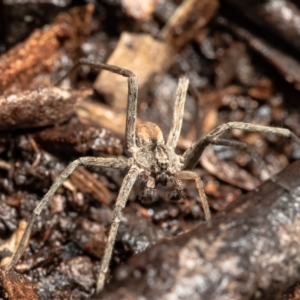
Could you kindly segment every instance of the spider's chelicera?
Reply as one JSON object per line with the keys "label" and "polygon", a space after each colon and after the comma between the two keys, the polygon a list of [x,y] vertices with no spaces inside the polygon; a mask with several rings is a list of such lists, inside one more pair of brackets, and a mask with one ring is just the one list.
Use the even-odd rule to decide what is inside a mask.
{"label": "spider's chelicera", "polygon": [[56,191],[78,165],[91,166],[97,166],[105,168],[125,169],[129,170],[124,179],[117,198],[107,244],[104,253],[101,263],[97,283],[96,293],[100,292],[103,288],[111,257],[121,217],[122,211],[125,206],[132,187],[138,177],[147,183],[145,189],[139,197],[143,202],[152,202],[155,197],[155,186],[159,184],[166,185],[169,180],[174,184],[174,190],[168,194],[171,200],[177,200],[181,198],[183,188],[181,180],[186,179],[194,180],[198,190],[206,221],[210,220],[210,213],[202,181],[196,172],[191,171],[197,163],[204,150],[209,144],[231,146],[239,149],[250,150],[246,143],[219,138],[222,134],[231,129],[236,129],[248,131],[270,133],[291,138],[300,145],[300,139],[288,129],[270,127],[238,122],[231,122],[219,126],[190,147],[182,156],[176,154],[175,150],[179,137],[183,118],[184,106],[189,80],[185,77],[180,78],[176,95],[172,125],[167,141],[164,140],[162,132],[156,124],[149,122],[143,122],[136,125],[138,86],[137,78],[131,71],[114,66],[81,58],[71,71],[80,64],[87,65],[94,68],[102,69],[128,77],[128,100],[126,124],[126,145],[132,157],[127,160],[112,158],[90,157],[83,157],[73,161],[55,181],[47,193],[35,209],[29,221],[23,236],[11,261],[4,269],[10,270],[17,262],[23,252],[33,224],[36,218],[51,199]]}

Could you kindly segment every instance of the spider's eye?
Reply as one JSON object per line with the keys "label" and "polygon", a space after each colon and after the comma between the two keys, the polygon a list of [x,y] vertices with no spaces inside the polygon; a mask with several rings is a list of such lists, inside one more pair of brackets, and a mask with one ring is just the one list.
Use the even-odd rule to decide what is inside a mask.
{"label": "spider's eye", "polygon": [[168,163],[166,162],[158,162],[158,166],[159,165],[161,169],[166,170],[168,166]]}

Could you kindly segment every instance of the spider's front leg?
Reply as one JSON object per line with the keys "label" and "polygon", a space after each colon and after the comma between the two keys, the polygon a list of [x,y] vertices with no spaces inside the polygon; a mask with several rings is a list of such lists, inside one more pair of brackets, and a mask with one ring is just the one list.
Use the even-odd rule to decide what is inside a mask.
{"label": "spider's front leg", "polygon": [[[106,70],[128,78],[128,100],[127,105],[126,128],[125,134],[126,138],[126,145],[129,151],[132,153],[137,150],[136,141],[136,120],[137,108],[138,86],[138,80],[135,74],[129,70],[125,69],[119,67],[98,62],[84,58],[78,60],[71,70],[56,84],[58,84],[75,69],[80,65],[86,65],[93,68]],[[104,285],[105,280],[105,276],[108,271],[109,263],[110,261],[115,240],[121,217],[121,210],[125,207],[128,196],[133,185],[138,175],[138,169],[136,166],[132,166],[129,172],[125,178],[121,187],[114,211],[112,223],[107,244],[101,264],[99,275],[97,282],[97,294],[101,291]]]}
{"label": "spider's front leg", "polygon": [[[184,111],[184,106],[188,87],[189,81],[186,77],[182,77],[179,81],[177,89],[173,116],[172,125],[167,141],[167,145],[175,149],[178,141],[181,129],[183,119]],[[183,189],[181,181],[178,179],[191,179],[195,181],[198,192],[203,209],[204,210],[205,220],[208,221],[211,219],[211,216],[206,195],[205,194],[202,181],[198,174],[194,172],[190,171],[181,171],[178,176],[174,181],[175,190],[168,194],[171,200],[177,200],[181,198]]]}
{"label": "spider's front leg", "polygon": [[253,132],[266,133],[274,134],[279,136],[283,136],[291,139],[300,145],[300,138],[298,137],[292,132],[288,129],[282,128],[265,126],[254,124],[239,122],[230,122],[219,126],[214,129],[208,134],[196,143],[183,154],[184,162],[184,169],[189,170],[194,168],[206,147],[210,144],[218,144],[219,137],[226,132],[231,129],[235,129]]}
{"label": "spider's front leg", "polygon": [[61,83],[64,79],[80,65],[86,65],[96,69],[101,69],[109,71],[120,75],[128,78],[128,99],[127,106],[126,129],[125,134],[126,138],[126,145],[129,150],[135,149],[136,145],[136,127],[135,129],[136,123],[137,108],[138,88],[138,81],[137,77],[134,73],[129,70],[99,62],[84,58],[80,58],[74,65],[56,84],[57,85]]}
{"label": "spider's front leg", "polygon": [[236,129],[255,132],[271,133],[276,135],[288,137],[300,144],[300,139],[293,133],[290,130],[282,128],[276,128],[265,126],[253,124],[238,122],[230,122],[217,127],[204,137],[196,143],[183,154],[184,164],[184,170],[180,174],[180,178],[185,179],[194,179],[201,199],[205,214],[207,220],[210,218],[210,214],[208,205],[206,197],[204,191],[202,182],[198,175],[194,172],[188,171],[194,168],[206,147],[210,144],[219,145],[223,145],[232,147],[248,151],[253,158],[261,163],[263,163],[261,159],[254,153],[246,143],[236,141],[232,141],[225,139],[221,139],[220,136],[226,132],[231,129]]}
{"label": "spider's front leg", "polygon": [[114,158],[108,158],[86,157],[82,157],[70,163],[60,176],[56,179],[49,190],[43,198],[35,209],[28,222],[27,226],[19,244],[16,251],[13,256],[11,262],[4,268],[9,271],[18,261],[25,249],[26,240],[28,239],[34,222],[36,218],[42,211],[53,197],[57,190],[79,165],[90,166],[97,166],[106,168],[121,169],[125,169],[129,167],[126,161],[121,160]]}

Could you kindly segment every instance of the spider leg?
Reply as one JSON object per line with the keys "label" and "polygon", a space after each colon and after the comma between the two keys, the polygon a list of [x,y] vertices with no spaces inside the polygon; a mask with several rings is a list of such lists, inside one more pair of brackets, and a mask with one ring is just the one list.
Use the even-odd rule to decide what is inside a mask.
{"label": "spider leg", "polygon": [[188,87],[189,81],[186,77],[181,77],[178,84],[177,88],[176,95],[172,125],[168,138],[167,143],[167,145],[173,148],[175,148],[177,144],[179,137],[182,125],[183,116],[184,112],[184,106]]}
{"label": "spider leg", "polygon": [[57,190],[74,170],[80,165],[91,166],[96,166],[108,168],[120,169],[124,169],[128,168],[128,164],[125,161],[114,158],[108,158],[86,157],[82,157],[70,163],[67,167],[62,173],[54,182],[49,190],[44,197],[40,202],[35,209],[28,222],[27,226],[20,242],[16,251],[13,256],[11,262],[4,268],[7,270],[11,269],[17,262],[24,251],[24,248],[34,222],[36,218],[41,212],[52,198]]}
{"label": "spider leg", "polygon": [[138,84],[138,80],[135,74],[129,70],[125,69],[119,67],[98,62],[84,58],[80,58],[74,65],[56,84],[57,85],[61,83],[64,79],[80,65],[87,65],[93,68],[106,70],[120,75],[128,78],[128,97],[127,110],[126,129],[125,133],[126,139],[126,144],[128,149],[135,148],[136,144],[136,136],[135,127],[137,111]]}
{"label": "spider leg", "polygon": [[196,187],[198,191],[200,198],[201,203],[204,211],[205,219],[207,221],[208,221],[212,218],[211,217],[210,211],[206,195],[204,191],[203,183],[200,177],[196,172],[190,171],[181,171],[178,177],[181,179],[192,179],[195,181]]}
{"label": "spider leg", "polygon": [[133,165],[124,179],[121,187],[119,193],[114,210],[112,222],[111,227],[109,233],[108,240],[100,266],[99,275],[98,274],[96,293],[100,293],[103,288],[105,281],[106,274],[108,271],[109,265],[111,258],[112,252],[121,218],[122,211],[125,206],[130,192],[133,185],[137,178],[139,173],[137,168]]}
{"label": "spider leg", "polygon": [[231,129],[235,129],[247,131],[265,133],[269,133],[290,138],[297,143],[300,144],[300,138],[298,137],[292,132],[288,129],[282,128],[265,126],[253,124],[240,122],[230,122],[225,124],[224,124],[217,127],[208,134],[193,145],[183,154],[184,162],[184,169],[193,169],[203,152],[205,148],[215,140],[217,140],[220,136],[226,132]]}
{"label": "spider leg", "polygon": [[216,145],[226,146],[235,148],[241,150],[247,151],[250,155],[251,157],[257,164],[261,169],[261,170],[265,170],[268,174],[269,177],[272,177],[271,172],[269,168],[262,158],[256,153],[250,145],[246,143],[233,140],[223,139],[218,138],[218,139],[211,141],[211,144]]}

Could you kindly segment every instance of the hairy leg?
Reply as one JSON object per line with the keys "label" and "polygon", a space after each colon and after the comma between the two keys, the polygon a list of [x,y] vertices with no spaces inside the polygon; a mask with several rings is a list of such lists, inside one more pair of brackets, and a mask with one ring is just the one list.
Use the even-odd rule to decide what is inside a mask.
{"label": "hairy leg", "polygon": [[206,195],[204,191],[203,183],[200,177],[196,172],[190,171],[181,171],[179,174],[179,178],[182,179],[191,179],[195,181],[196,187],[198,191],[201,203],[202,203],[203,211],[204,209],[205,220],[208,221],[211,219],[210,209],[209,208],[207,199]]}
{"label": "hairy leg", "polygon": [[84,58],[80,58],[74,65],[56,84],[57,85],[61,83],[64,79],[80,65],[87,65],[93,68],[106,70],[120,75],[128,78],[128,101],[127,106],[126,133],[125,131],[127,149],[128,147],[129,151],[131,148],[136,146],[135,141],[135,129],[137,109],[138,87],[138,81],[137,77],[134,73],[129,70],[99,62]]}
{"label": "hairy leg", "polygon": [[19,244],[16,252],[15,252],[11,261],[5,268],[7,270],[11,269],[17,262],[24,250],[24,247],[29,236],[31,229],[36,218],[42,211],[48,203],[53,197],[57,190],[74,170],[80,165],[91,166],[96,166],[108,168],[121,169],[125,169],[129,167],[126,162],[118,159],[112,158],[83,157],[71,162],[60,176],[56,179],[49,190],[41,201],[35,209],[29,220],[26,228],[21,240]]}
{"label": "hairy leg", "polygon": [[186,77],[181,77],[179,80],[178,87],[177,87],[175,103],[173,116],[172,125],[168,138],[167,143],[170,147],[175,148],[177,144],[179,138],[182,125],[183,116],[184,112],[184,106],[188,87],[189,81]]}
{"label": "hairy leg", "polygon": [[297,143],[300,144],[300,138],[298,137],[292,132],[289,129],[272,127],[240,122],[230,122],[219,126],[213,130],[208,134],[193,145],[183,154],[184,160],[184,170],[193,169],[203,152],[205,148],[215,140],[217,140],[220,136],[226,132],[231,129],[235,129],[253,132],[265,133],[269,133],[290,138]]}
{"label": "hairy leg", "polygon": [[113,215],[112,224],[109,233],[108,240],[101,263],[100,268],[99,275],[98,275],[96,292],[99,293],[103,288],[105,281],[106,274],[108,271],[112,253],[119,225],[120,224],[122,211],[125,206],[130,192],[133,185],[137,178],[139,173],[137,167],[134,166],[133,165],[124,179],[121,187],[119,193],[114,210]]}

